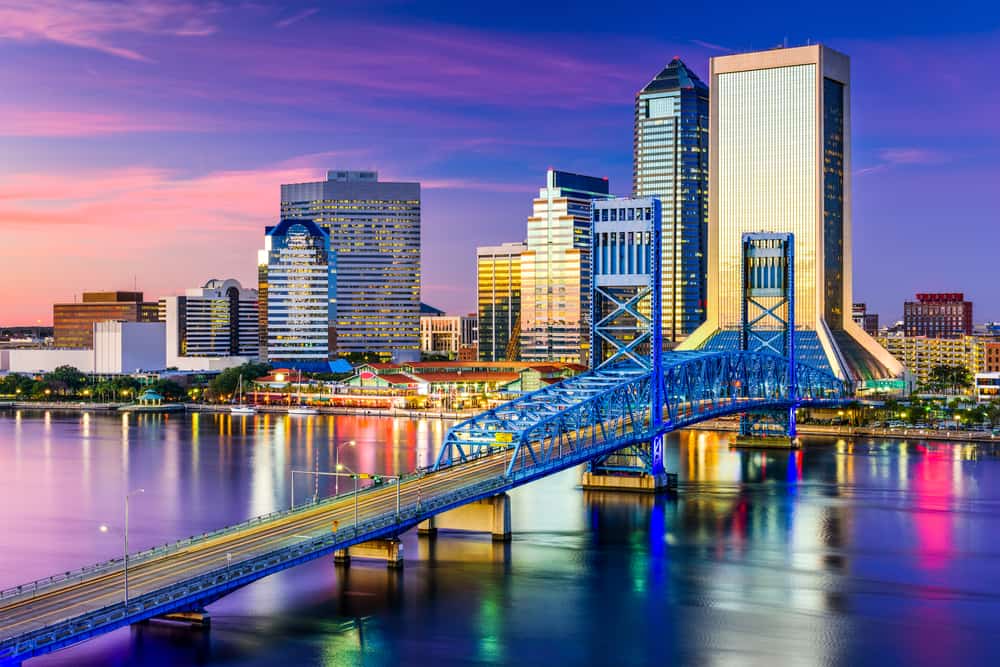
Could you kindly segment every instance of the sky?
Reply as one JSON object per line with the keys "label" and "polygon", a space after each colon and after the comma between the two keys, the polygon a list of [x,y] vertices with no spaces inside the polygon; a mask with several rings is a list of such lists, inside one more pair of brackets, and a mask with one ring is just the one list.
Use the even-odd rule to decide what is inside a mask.
{"label": "sky", "polygon": [[52,303],[71,301],[83,291],[139,288],[151,300],[223,277],[253,284],[264,227],[278,218],[280,183],[322,179],[327,169],[378,169],[381,179],[422,182],[422,300],[451,312],[474,311],[475,246],[522,240],[529,211],[548,167],[607,177],[615,194],[630,193],[634,94],[676,55],[707,81],[708,58],[726,53],[820,41],[852,57],[854,295],[889,322],[900,317],[904,300],[921,291],[961,291],[974,300],[976,321],[1000,320],[1000,293],[993,275],[1000,243],[1000,7],[990,3],[853,2],[827,3],[508,2],[504,3],[350,0],[325,3],[134,0],[0,0],[0,325],[51,324]]}

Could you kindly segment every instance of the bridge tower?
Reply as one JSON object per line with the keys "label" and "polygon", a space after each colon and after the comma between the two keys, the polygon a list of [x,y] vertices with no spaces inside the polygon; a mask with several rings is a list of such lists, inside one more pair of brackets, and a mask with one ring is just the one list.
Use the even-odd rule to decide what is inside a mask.
{"label": "bridge tower", "polygon": [[795,366],[796,360],[794,278],[794,234],[758,232],[742,234],[742,260],[740,350],[775,354],[788,359],[788,390],[793,403],[786,414],[778,415],[771,412],[741,414],[740,435],[735,444],[792,445],[795,441],[796,381]]}
{"label": "bridge tower", "polygon": [[[592,370],[611,369],[652,373],[654,379],[662,376],[663,339],[661,270],[662,248],[661,201],[655,197],[619,198],[593,202],[590,366]],[[655,491],[668,485],[662,459],[662,435],[653,442],[641,442],[590,462],[583,481],[584,488],[647,491]],[[651,382],[649,403],[660,408],[649,411],[653,433],[663,424],[662,382]]]}

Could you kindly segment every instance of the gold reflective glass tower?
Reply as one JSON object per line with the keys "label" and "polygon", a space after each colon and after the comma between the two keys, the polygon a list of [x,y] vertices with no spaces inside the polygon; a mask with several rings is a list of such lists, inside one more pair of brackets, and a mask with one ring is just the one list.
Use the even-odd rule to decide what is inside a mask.
{"label": "gold reflective glass tower", "polygon": [[836,376],[858,383],[902,374],[902,365],[850,319],[852,296],[850,182],[850,62],[847,56],[819,44],[712,58],[710,66],[710,132],[708,312],[706,322],[683,343],[682,349],[738,349],[742,293],[742,235],[753,232],[790,232],[795,236],[795,311],[797,354],[799,361],[831,370]]}

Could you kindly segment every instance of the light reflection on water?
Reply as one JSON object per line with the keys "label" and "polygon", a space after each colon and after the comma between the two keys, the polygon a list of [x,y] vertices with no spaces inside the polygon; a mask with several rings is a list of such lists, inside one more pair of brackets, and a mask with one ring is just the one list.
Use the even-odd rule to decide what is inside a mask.
{"label": "light reflection on water", "polygon": [[[481,536],[446,534],[433,541],[405,535],[406,569],[399,575],[372,563],[337,569],[326,558],[262,580],[212,605],[213,627],[207,635],[158,624],[117,632],[31,663],[41,665],[211,665],[470,664],[775,664],[990,664],[998,658],[996,623],[1000,608],[1000,460],[996,446],[923,442],[817,439],[798,452],[729,450],[724,434],[692,431],[673,436],[667,451],[667,468],[678,471],[682,486],[676,498],[581,492],[573,470],[512,492],[513,544],[495,544]],[[138,550],[288,506],[291,469],[333,469],[337,442],[357,441],[339,449],[339,460],[355,470],[394,474],[429,465],[448,425],[437,420],[318,416],[302,419],[266,414],[248,418],[224,414],[136,415],[0,412],[0,472],[2,476],[0,588],[119,555],[122,493],[141,486],[147,492],[132,503],[129,540]],[[312,496],[316,479],[296,476],[296,497]],[[320,479],[319,494],[332,493],[334,481]]]}

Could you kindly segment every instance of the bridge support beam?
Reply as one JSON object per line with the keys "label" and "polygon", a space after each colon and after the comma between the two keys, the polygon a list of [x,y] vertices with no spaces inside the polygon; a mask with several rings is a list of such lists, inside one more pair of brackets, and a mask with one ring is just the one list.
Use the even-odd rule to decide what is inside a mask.
{"label": "bridge support beam", "polygon": [[194,627],[206,628],[210,626],[211,620],[210,614],[204,609],[196,609],[171,612],[157,616],[152,620],[160,620],[187,624]]}
{"label": "bridge support beam", "polygon": [[635,473],[613,474],[591,471],[585,471],[582,476],[581,485],[584,490],[603,491],[615,491],[639,493],[660,493],[677,488],[677,474],[663,473],[656,475],[649,473]]}
{"label": "bridge support beam", "polygon": [[352,546],[346,549],[337,550],[334,554],[334,562],[349,565],[352,558],[379,560],[384,560],[390,569],[398,569],[403,567],[403,546],[398,538],[390,538],[386,539],[375,539]]}
{"label": "bridge support beam", "polygon": [[498,495],[469,503],[430,518],[418,525],[418,534],[431,536],[436,534],[439,529],[472,532],[489,532],[495,542],[511,541],[510,499],[507,493]]}

